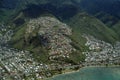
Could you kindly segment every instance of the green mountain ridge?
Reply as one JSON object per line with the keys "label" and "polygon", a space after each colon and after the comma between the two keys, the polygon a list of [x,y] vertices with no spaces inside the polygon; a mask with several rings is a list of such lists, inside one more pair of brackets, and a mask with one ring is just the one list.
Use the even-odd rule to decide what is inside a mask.
{"label": "green mountain ridge", "polygon": [[[120,27],[120,21],[119,21],[112,27],[113,31],[114,29],[117,34],[120,34],[120,29],[119,31]],[[119,35],[119,36],[120,36],[120,35]]]}
{"label": "green mountain ridge", "polygon": [[115,32],[110,28],[106,26],[106,25],[96,18],[85,13],[81,13],[77,15],[72,18],[71,18],[70,22],[69,22],[72,27],[73,25],[73,29],[74,29],[79,32],[83,34],[83,33],[92,35],[97,38],[101,40],[103,40],[111,43],[112,42],[116,42],[114,41],[119,40],[119,37],[117,33]]}
{"label": "green mountain ridge", "polygon": [[115,25],[117,22],[118,24],[119,18],[110,14],[102,12],[100,12],[96,14],[95,17],[97,17],[99,19],[105,24],[109,27],[111,27]]}

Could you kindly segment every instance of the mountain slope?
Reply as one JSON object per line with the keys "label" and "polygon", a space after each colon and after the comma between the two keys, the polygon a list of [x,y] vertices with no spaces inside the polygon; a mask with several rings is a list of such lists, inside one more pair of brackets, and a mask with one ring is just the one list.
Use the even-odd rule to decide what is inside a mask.
{"label": "mountain slope", "polygon": [[81,7],[86,11],[89,13],[94,14],[95,14],[102,11],[103,12],[105,12],[111,14],[115,16],[119,16],[120,18],[119,12],[120,14],[119,10],[120,6],[120,1],[118,0],[108,0],[110,1],[106,0],[102,1],[104,0],[82,0],[80,3],[80,7]]}
{"label": "mountain slope", "polygon": [[[69,57],[69,56],[71,57],[67,59],[73,60],[76,64],[77,63],[81,60],[85,61],[84,60],[84,55],[81,55],[82,48],[86,46],[80,47],[82,46],[76,43],[80,41],[78,41],[71,36],[78,36],[76,35],[75,35],[71,28],[64,23],[60,22],[59,20],[54,17],[48,16],[42,16],[39,18],[32,19],[28,22],[27,22],[19,27],[16,28],[16,31],[11,41],[11,45],[13,45],[13,47],[18,49],[27,50],[32,52],[36,60],[44,62],[48,61],[48,58],[52,58],[52,56],[60,56],[57,58],[62,57]],[[77,55],[76,57],[80,57],[77,59],[75,59],[75,54]],[[74,55],[74,57],[72,56],[70,55]],[[85,48],[84,49],[85,51]]]}
{"label": "mountain slope", "polygon": [[[80,35],[88,32],[88,34],[95,35],[93,36],[100,38],[98,39],[104,40],[110,42],[114,42],[115,40],[119,40],[118,35],[118,34],[113,31],[113,30],[107,27],[112,25],[113,26],[118,20],[119,22],[119,17],[117,17],[117,19],[115,14],[107,14],[109,13],[105,10],[110,10],[106,8],[114,7],[113,6],[110,5],[115,4],[118,2],[119,5],[119,1],[115,0],[107,1],[108,0],[102,1],[103,0],[98,1],[96,0],[92,0],[89,4],[89,1],[87,0],[58,0],[60,1],[52,0],[11,0],[11,2],[8,0],[3,0],[1,4],[6,3],[0,7],[3,12],[0,15],[1,18],[0,22],[5,20],[8,21],[12,21],[17,25],[15,26],[19,26],[24,23],[25,23],[26,18],[28,19],[40,17],[43,14],[51,14],[58,18],[58,19],[62,21],[66,21],[68,20],[71,26],[74,27],[74,32],[78,33],[76,34],[80,33]],[[89,14],[91,14],[95,12],[95,16],[96,14],[100,14],[95,17],[101,19],[99,20],[94,17],[92,17],[88,15],[84,14],[79,16],[78,14],[82,12],[83,12],[83,10]],[[100,5],[96,5],[98,2],[104,6],[101,8],[100,9]],[[18,17],[18,16],[21,12],[23,15],[22,17]],[[78,30],[76,29],[80,27],[80,30]],[[91,12],[88,11],[89,7]],[[9,3],[9,5],[5,5],[5,4]],[[93,10],[95,9],[92,9],[93,7],[97,9]],[[105,9],[102,8],[107,6]],[[119,7],[118,5],[115,6]],[[105,24],[101,23],[104,22]],[[112,9],[116,10],[114,8]],[[101,12],[102,10],[103,14]],[[17,19],[16,17],[17,15]],[[95,7],[96,6],[98,7]]]}
{"label": "mountain slope", "polygon": [[103,40],[109,42],[116,42],[114,41],[119,40],[119,38],[117,34],[111,29],[106,26],[106,25],[96,18],[92,16],[87,15],[89,14],[83,13],[81,13],[77,15],[72,18],[71,19],[69,23],[70,23],[70,24],[73,28],[73,30],[74,28],[76,32],[84,34],[84,33],[87,34],[93,35],[95,37],[101,40]]}
{"label": "mountain slope", "polygon": [[97,17],[99,19],[105,24],[109,27],[111,27],[117,23],[118,23],[118,22],[120,19],[117,17],[113,15],[103,12],[100,12],[96,14],[95,17]]}
{"label": "mountain slope", "polygon": [[119,21],[112,27],[113,31],[114,29],[118,34],[120,38],[120,21]]}
{"label": "mountain slope", "polygon": [[[71,15],[75,15],[75,13],[79,13],[79,12],[75,10],[83,10],[88,13],[94,15],[98,14],[102,12],[109,14],[116,17],[120,18],[120,17],[119,13],[120,15],[119,9],[120,1],[118,0],[103,0],[105,1],[101,0],[90,0],[92,1],[86,0],[57,0],[59,1],[53,0],[10,0],[12,1],[6,0],[2,0],[1,3],[3,5],[0,5],[0,10],[2,10],[1,14],[0,15],[0,20],[1,18],[0,22],[5,17],[6,19],[12,17],[12,16],[17,14],[18,12],[19,14],[19,11],[29,8],[30,6],[33,7],[35,7],[31,5],[36,5],[38,10],[38,6],[39,7],[45,8],[44,9],[49,11],[50,12],[55,14],[53,15],[57,15],[60,19],[62,17],[63,19],[67,17],[64,16],[70,17],[72,17]],[[69,14],[69,15],[69,16],[67,15],[65,14]],[[72,13],[70,14],[68,13]],[[9,13],[11,14],[8,14]]]}
{"label": "mountain slope", "polygon": [[[2,13],[0,13],[0,21],[7,21],[8,19],[12,19],[15,15],[20,14],[18,13],[24,10],[29,12],[26,14],[29,14],[32,16],[29,17],[33,16],[33,17],[36,15],[32,15],[30,14],[35,14],[34,13],[38,14],[44,11],[49,12],[60,18],[68,18],[75,14],[79,8],[77,8],[77,6],[73,4],[71,0],[64,0],[66,1],[62,0],[57,1],[55,0],[10,0],[12,1],[6,0],[4,0],[0,3],[2,4],[4,4],[0,6],[0,11],[1,9]],[[72,13],[70,14],[68,16],[68,13]],[[74,9],[74,13],[73,11]],[[37,11],[39,12],[36,12]]]}

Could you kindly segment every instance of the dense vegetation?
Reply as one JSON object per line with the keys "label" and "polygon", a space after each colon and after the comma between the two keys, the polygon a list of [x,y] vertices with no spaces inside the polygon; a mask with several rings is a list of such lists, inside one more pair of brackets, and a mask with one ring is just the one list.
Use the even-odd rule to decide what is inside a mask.
{"label": "dense vegetation", "polygon": [[83,33],[92,35],[97,38],[101,40],[105,40],[104,41],[112,43],[116,41],[117,40],[119,40],[118,34],[116,33],[112,30],[99,20],[96,18],[85,13],[82,13],[78,14],[72,18],[71,17],[70,24],[73,28],[73,30],[74,28],[76,32],[77,31],[80,35],[80,33],[84,34]]}

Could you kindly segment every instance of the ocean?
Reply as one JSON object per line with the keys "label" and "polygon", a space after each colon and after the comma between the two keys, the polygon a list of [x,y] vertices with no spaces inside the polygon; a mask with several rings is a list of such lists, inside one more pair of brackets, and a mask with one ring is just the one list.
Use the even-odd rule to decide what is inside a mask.
{"label": "ocean", "polygon": [[54,77],[48,80],[120,80],[120,67],[84,67],[86,68],[82,68],[77,72],[75,72],[67,74],[62,74]]}

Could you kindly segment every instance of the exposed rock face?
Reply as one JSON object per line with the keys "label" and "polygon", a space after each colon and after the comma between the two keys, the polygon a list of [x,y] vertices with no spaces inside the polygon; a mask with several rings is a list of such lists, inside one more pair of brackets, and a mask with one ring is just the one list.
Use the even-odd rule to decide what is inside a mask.
{"label": "exposed rock face", "polygon": [[[34,36],[38,36],[41,42],[44,46],[48,48],[49,52],[49,55],[59,55],[68,57],[70,55],[68,54],[75,50],[71,45],[70,46],[71,41],[67,36],[71,35],[72,33],[72,29],[70,28],[65,24],[61,22],[55,18],[51,17],[39,17],[41,18],[30,20],[30,21],[27,26],[26,32],[25,34],[25,38],[27,42],[28,40],[29,39]],[[65,55],[62,55],[63,54]]]}

